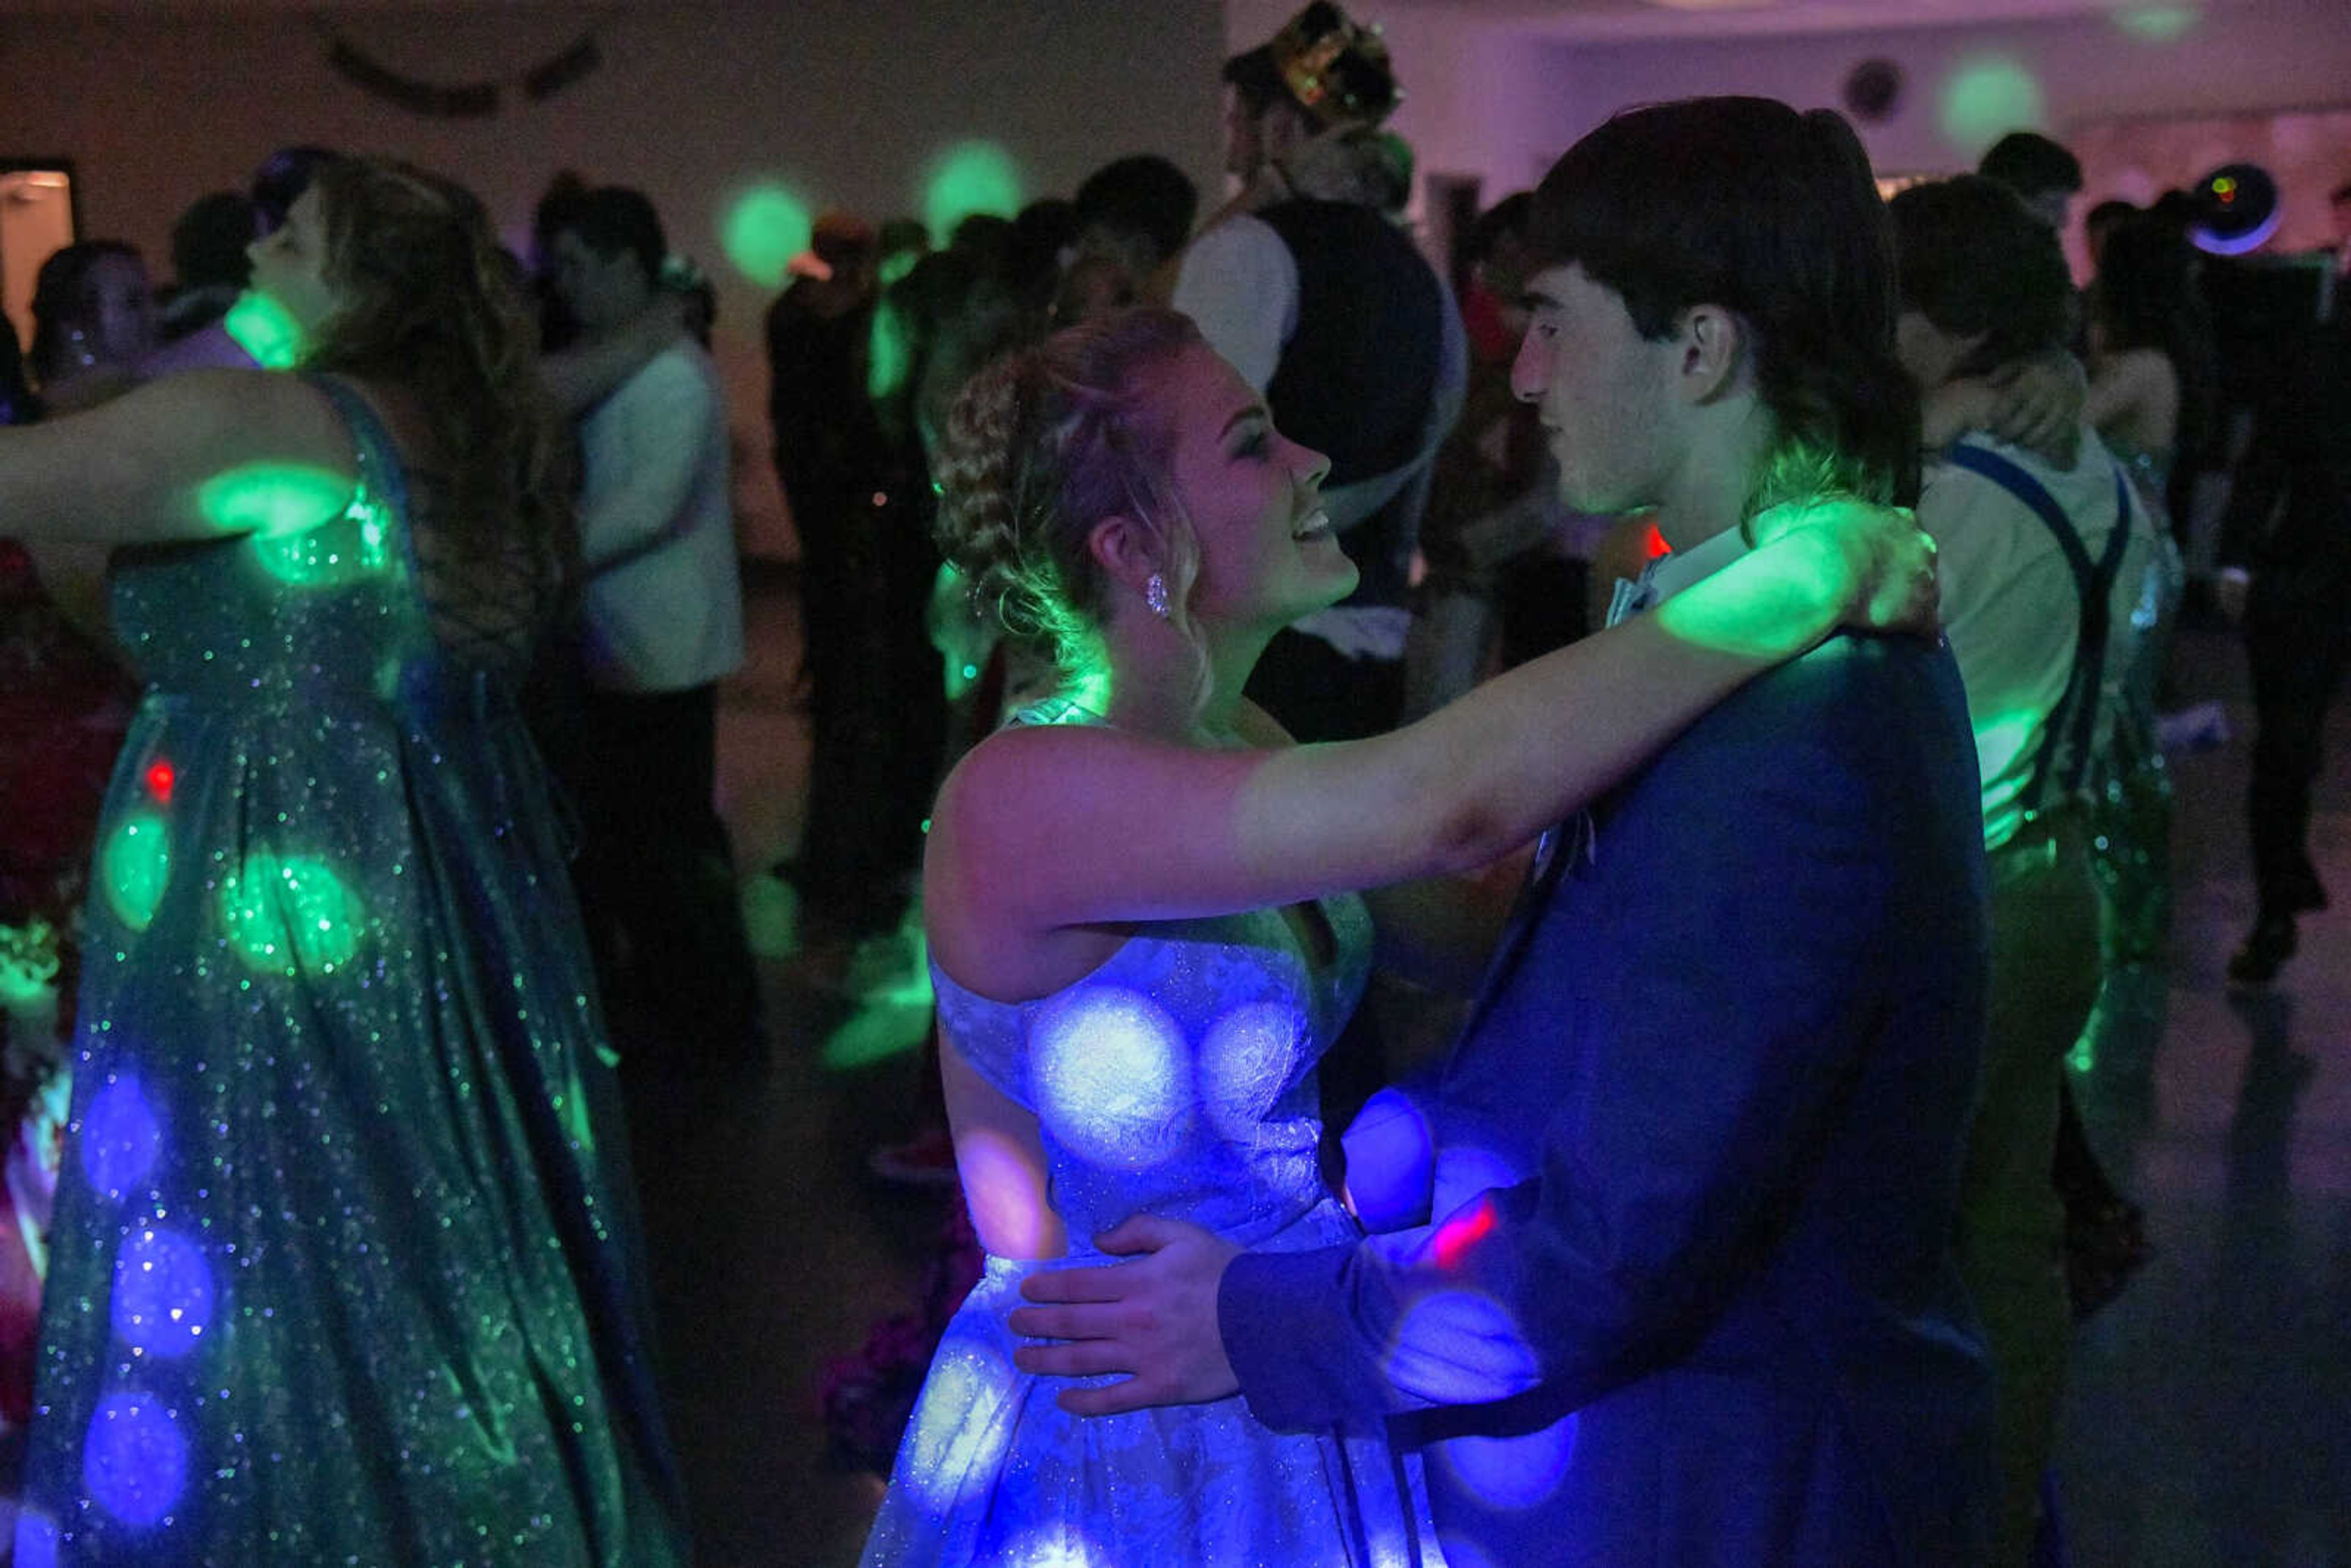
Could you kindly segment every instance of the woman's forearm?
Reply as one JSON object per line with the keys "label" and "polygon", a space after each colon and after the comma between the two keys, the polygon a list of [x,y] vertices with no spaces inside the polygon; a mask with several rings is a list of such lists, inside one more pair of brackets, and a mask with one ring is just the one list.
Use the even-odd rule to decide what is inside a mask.
{"label": "woman's forearm", "polygon": [[1296,859],[1346,869],[1336,885],[1372,885],[1409,877],[1470,871],[1510,851],[1616,785],[1673,740],[1689,723],[1747,681],[1814,645],[1833,629],[1855,586],[1834,541],[1802,536],[1750,555],[1677,597],[1659,610],[1503,674],[1433,715],[1390,735],[1336,746],[1306,747],[1270,757],[1239,792],[1239,843],[1244,859],[1259,863]]}

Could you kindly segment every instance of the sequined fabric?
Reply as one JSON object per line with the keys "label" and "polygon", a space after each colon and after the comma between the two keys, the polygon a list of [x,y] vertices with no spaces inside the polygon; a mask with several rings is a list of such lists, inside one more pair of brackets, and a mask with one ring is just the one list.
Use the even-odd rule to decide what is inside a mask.
{"label": "sequined fabric", "polygon": [[[942,1029],[986,1079],[1039,1116],[1054,1204],[1072,1241],[1074,1261],[1096,1260],[1083,1240],[1138,1210],[1187,1219],[1254,1249],[1296,1249],[1351,1240],[1360,1232],[1322,1184],[1315,1155],[1320,1125],[1312,1068],[1358,1000],[1367,970],[1370,928],[1360,900],[1349,896],[1324,904],[1338,956],[1318,971],[1280,911],[1146,926],[1084,980],[1047,998],[1010,1006],[975,996],[933,967]],[[1438,1563],[1415,1465],[1380,1442],[1330,1434],[1279,1435],[1257,1423],[1238,1398],[1096,1418],[1068,1416],[1053,1401],[1065,1382],[1019,1372],[1005,1319],[1032,1263],[993,1258],[943,1339],[896,1459],[890,1490],[865,1550],[866,1568],[898,1564],[1302,1565]]]}
{"label": "sequined fabric", "polygon": [[26,1490],[16,1546],[19,1564],[667,1564],[685,1557],[674,1477],[653,1394],[639,1258],[611,1071],[555,822],[496,648],[438,635],[427,517],[415,517],[389,439],[349,391],[320,382],[346,413],[360,453],[361,495],[340,519],[290,539],[248,538],[135,552],[117,563],[116,620],[150,684],[110,787],[90,903],[70,1137],[55,1220]]}
{"label": "sequined fabric", "polygon": [[2121,1049],[2138,1061],[2159,1042],[2163,1031],[2173,899],[2169,845],[2173,788],[2157,735],[2157,692],[2187,573],[2164,511],[2165,465],[2150,455],[2116,448],[2151,518],[2154,549],[2129,618],[2129,657],[2108,671],[2103,698],[2115,713],[2108,746],[2094,761],[2087,779],[2091,860],[2099,892],[2102,973],[2099,997],[2074,1050],[2074,1061],[2084,1069]]}

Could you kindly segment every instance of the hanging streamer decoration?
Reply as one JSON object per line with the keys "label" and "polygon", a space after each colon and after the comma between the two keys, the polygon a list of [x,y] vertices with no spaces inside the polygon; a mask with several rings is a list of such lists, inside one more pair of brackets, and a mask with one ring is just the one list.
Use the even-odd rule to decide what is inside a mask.
{"label": "hanging streamer decoration", "polygon": [[600,68],[603,58],[593,31],[584,35],[567,47],[515,78],[449,86],[421,80],[388,68],[347,39],[329,31],[329,64],[338,74],[363,90],[419,116],[446,119],[487,118],[499,112],[506,88],[516,88],[531,102],[544,101]]}

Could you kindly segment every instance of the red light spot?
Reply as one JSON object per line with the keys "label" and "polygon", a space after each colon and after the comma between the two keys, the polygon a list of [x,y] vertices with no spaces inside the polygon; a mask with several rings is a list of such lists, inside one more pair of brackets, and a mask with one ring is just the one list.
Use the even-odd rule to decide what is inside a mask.
{"label": "red light spot", "polygon": [[1458,1268],[1471,1248],[1496,1228],[1497,1221],[1491,1197],[1479,1198],[1473,1207],[1457,1213],[1439,1225],[1433,1240],[1433,1249],[1439,1267],[1448,1270]]}
{"label": "red light spot", "polygon": [[150,793],[158,802],[168,803],[171,798],[176,776],[175,769],[168,760],[158,759],[146,769],[143,777],[145,785]]}
{"label": "red light spot", "polygon": [[1647,526],[1644,538],[1643,547],[1647,558],[1653,559],[1670,554],[1670,547],[1654,522]]}

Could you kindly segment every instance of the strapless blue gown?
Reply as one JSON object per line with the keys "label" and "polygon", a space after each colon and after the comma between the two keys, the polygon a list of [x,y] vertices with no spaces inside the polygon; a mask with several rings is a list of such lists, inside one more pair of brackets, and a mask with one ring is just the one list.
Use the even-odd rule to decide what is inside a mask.
{"label": "strapless blue gown", "polygon": [[[1191,1221],[1249,1249],[1301,1249],[1353,1239],[1360,1231],[1321,1179],[1315,1064],[1358,1000],[1368,967],[1370,925],[1358,898],[1325,902],[1337,958],[1318,970],[1280,911],[1146,925],[1086,978],[1048,998],[1013,1006],[974,996],[934,967],[941,1029],[988,1082],[1039,1116],[1054,1203],[1079,1262],[1099,1260],[1083,1241],[1141,1210]],[[1377,1435],[1277,1434],[1255,1421],[1239,1397],[1090,1419],[1063,1413],[1054,1400],[1066,1381],[1020,1373],[1006,1321],[1026,1272],[1050,1265],[995,1258],[946,1333],[898,1454],[888,1493],[865,1550],[865,1568],[1002,1564],[1021,1568],[1199,1568],[1228,1564],[1400,1565],[1440,1563],[1414,1458],[1395,1453]]]}

